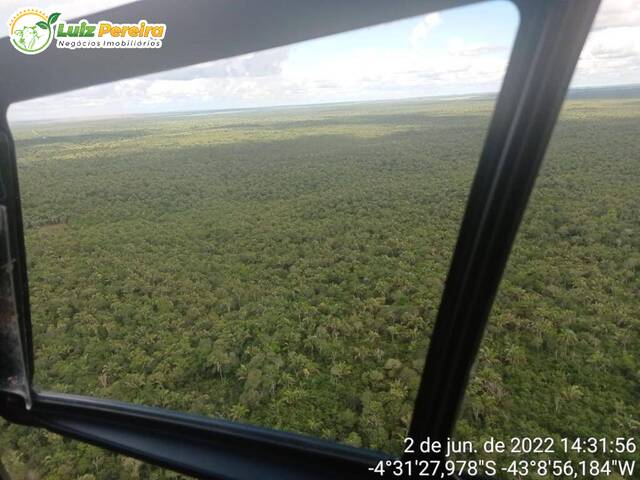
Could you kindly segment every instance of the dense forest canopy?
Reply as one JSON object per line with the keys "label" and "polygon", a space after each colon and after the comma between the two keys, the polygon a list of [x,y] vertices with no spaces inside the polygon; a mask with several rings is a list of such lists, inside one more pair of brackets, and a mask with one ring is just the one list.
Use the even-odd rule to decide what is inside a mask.
{"label": "dense forest canopy", "polygon": [[[39,389],[90,395],[174,409],[297,432],[397,454],[401,450],[456,235],[493,106],[490,98],[337,105],[200,115],[155,115],[73,123],[15,125],[27,249],[36,367],[35,383]],[[458,437],[477,440],[491,436],[615,436],[640,433],[640,145],[640,98],[570,99],[564,109],[501,286],[459,424]],[[18,478],[173,478],[177,475],[44,432],[5,424],[0,433],[3,460]]]}

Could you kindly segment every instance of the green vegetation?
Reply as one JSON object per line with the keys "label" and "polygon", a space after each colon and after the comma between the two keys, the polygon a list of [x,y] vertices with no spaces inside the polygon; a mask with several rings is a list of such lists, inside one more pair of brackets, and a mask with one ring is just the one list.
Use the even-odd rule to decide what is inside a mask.
{"label": "green vegetation", "polygon": [[[412,101],[198,115],[149,116],[78,123],[20,125],[15,127],[26,233],[36,361],[36,385],[41,389],[98,396],[252,423],[395,453],[401,451],[429,338],[465,202],[494,102],[470,99],[450,101]],[[638,434],[640,366],[640,170],[639,166],[640,102],[635,98],[570,100],[565,109],[508,267],[470,389],[458,435],[470,439],[519,435],[610,436]],[[41,431],[6,425],[0,434],[6,466],[24,477],[34,470],[40,478],[171,478],[175,475]]]}

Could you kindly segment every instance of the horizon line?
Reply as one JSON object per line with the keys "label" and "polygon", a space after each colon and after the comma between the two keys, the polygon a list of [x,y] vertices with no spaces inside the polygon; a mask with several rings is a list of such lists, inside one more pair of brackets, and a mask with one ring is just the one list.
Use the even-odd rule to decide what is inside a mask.
{"label": "horizon line", "polygon": [[[81,120],[95,121],[116,119],[120,118],[141,117],[199,114],[203,115],[210,114],[239,113],[260,110],[297,108],[330,106],[335,105],[361,104],[374,103],[445,99],[460,100],[471,97],[496,97],[500,91],[487,91],[480,92],[440,95],[431,95],[395,98],[385,98],[366,100],[348,100],[294,104],[278,104],[252,107],[248,106],[241,107],[213,108],[186,110],[165,110],[153,112],[139,112],[133,113],[72,117],[52,117],[40,119],[28,119],[14,120],[9,123],[15,124],[46,123],[56,122],[63,123],[71,123]],[[585,90],[626,89],[636,87],[640,88],[640,83],[631,83],[627,84],[601,85],[568,87],[566,99],[571,92]]]}

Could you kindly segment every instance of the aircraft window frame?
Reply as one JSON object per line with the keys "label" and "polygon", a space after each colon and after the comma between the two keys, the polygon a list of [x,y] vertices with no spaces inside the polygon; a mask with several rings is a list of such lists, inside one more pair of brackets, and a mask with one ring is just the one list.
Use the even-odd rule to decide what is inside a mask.
{"label": "aircraft window frame", "polygon": [[[250,52],[476,2],[472,0],[409,0],[401,3],[378,0],[326,1],[248,0],[241,2],[186,2],[179,14],[172,12],[172,3],[145,0],[99,13],[128,20],[151,10],[176,22],[172,31],[207,20],[207,28],[195,29],[196,39],[167,36],[162,52],[137,58],[134,52],[75,52],[74,56],[52,49],[36,59],[15,53],[7,42],[0,44],[0,57],[7,60],[0,90],[1,123],[0,128],[0,178],[4,186],[0,202],[7,212],[7,231],[19,328],[24,347],[23,360],[28,382],[26,395],[0,388],[0,414],[10,421],[42,428],[190,475],[220,478],[330,478],[339,473],[343,478],[370,478],[369,467],[392,456],[289,433],[101,399],[32,390],[33,364],[26,264],[15,151],[5,111],[11,103],[88,86]],[[520,12],[520,25],[472,185],[442,297],[413,414],[409,437],[444,441],[452,435],[470,372],[506,262],[573,72],[600,0],[512,0]],[[441,454],[428,454],[419,458],[442,460]],[[67,82],[69,71],[77,73]],[[410,461],[416,454],[402,457]],[[10,312],[0,311],[4,319]]]}

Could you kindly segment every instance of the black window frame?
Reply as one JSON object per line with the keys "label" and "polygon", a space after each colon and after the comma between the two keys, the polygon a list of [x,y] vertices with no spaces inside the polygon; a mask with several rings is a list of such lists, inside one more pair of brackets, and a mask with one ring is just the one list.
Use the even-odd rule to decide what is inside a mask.
{"label": "black window frame", "polygon": [[[12,103],[103,83],[251,52],[477,2],[473,0],[206,0],[144,0],[87,16],[90,22],[106,17],[126,21],[146,20],[170,23],[162,50],[153,51],[91,50],[68,52],[52,48],[37,56],[26,56],[14,51],[5,37],[0,42],[0,178],[3,189],[0,204],[7,212],[7,235],[20,333],[25,347],[23,360],[29,383],[30,408],[24,396],[0,389],[0,414],[8,421],[48,430],[196,477],[247,479],[380,478],[367,470],[381,459],[392,459],[388,455],[285,432],[114,401],[32,390],[33,358],[26,263],[15,148],[5,114]],[[600,0],[512,0],[520,12],[520,25],[467,202],[431,340],[409,431],[411,438],[444,441],[452,435],[471,370],[506,262],[571,78]],[[443,459],[437,454],[421,455],[421,459]],[[4,351],[0,351],[0,362],[7,362]],[[184,31],[195,32],[191,37],[179,35]],[[0,318],[6,314],[0,305]],[[192,25],[207,25],[195,30]]]}

